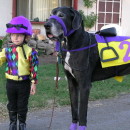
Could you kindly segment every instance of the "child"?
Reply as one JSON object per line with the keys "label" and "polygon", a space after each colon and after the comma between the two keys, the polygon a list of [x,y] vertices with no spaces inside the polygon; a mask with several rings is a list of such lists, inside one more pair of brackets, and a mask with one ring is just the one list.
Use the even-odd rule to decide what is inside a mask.
{"label": "child", "polygon": [[7,28],[6,32],[10,34],[10,37],[13,44],[9,47],[5,48],[2,49],[2,52],[0,52],[0,67],[5,61],[6,63],[6,70],[5,75],[7,79],[6,87],[8,100],[7,108],[9,112],[10,123],[9,130],[17,130],[17,118],[18,116],[19,124],[19,130],[26,130],[26,119],[28,108],[28,103],[30,92],[33,96],[36,92],[37,76],[38,60],[37,53],[34,49],[30,48],[26,43],[26,39],[28,39],[28,37],[32,35],[32,28],[31,24],[29,20],[22,16],[19,16],[14,18],[9,22],[11,23],[6,24]]}

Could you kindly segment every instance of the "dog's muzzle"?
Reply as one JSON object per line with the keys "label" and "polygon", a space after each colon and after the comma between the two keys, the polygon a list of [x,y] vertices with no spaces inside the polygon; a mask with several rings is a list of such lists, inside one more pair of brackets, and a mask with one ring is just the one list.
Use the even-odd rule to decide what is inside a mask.
{"label": "dog's muzzle", "polygon": [[54,40],[52,39],[56,39],[54,35],[51,33],[52,23],[48,22],[47,21],[44,25],[44,26],[46,30],[46,34],[48,38]]}
{"label": "dog's muzzle", "polygon": [[[55,19],[62,27],[64,34],[64,36],[68,36],[74,32],[76,30],[73,29],[69,31],[68,31],[64,22],[61,18],[55,15],[52,15],[52,17],[51,15],[49,19]],[[51,32],[50,31],[51,26],[52,27],[51,23],[47,22],[47,24],[46,22],[44,26],[45,28],[47,33]],[[49,35],[50,37],[49,38],[53,37],[50,35]]]}
{"label": "dog's muzzle", "polygon": [[46,30],[50,30],[50,29],[52,26],[53,25],[49,22],[46,22],[44,25],[44,26]]}

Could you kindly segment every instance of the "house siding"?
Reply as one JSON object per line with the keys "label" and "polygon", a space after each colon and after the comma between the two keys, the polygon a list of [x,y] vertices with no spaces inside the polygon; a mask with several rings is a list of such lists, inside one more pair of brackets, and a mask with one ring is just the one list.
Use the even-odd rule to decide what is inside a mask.
{"label": "house siding", "polygon": [[122,19],[121,24],[123,31],[123,35],[130,36],[130,13],[129,15],[130,9],[130,0],[122,0]]}
{"label": "house siding", "polygon": [[[97,11],[96,3],[94,3],[92,8],[88,8],[84,6],[84,4],[83,0],[78,0],[78,10],[82,10],[83,11],[85,15],[89,15],[91,12],[95,12],[93,13],[98,14],[96,13]],[[96,28],[96,24],[95,26],[88,30],[91,32],[95,32]]]}
{"label": "house siding", "polygon": [[5,36],[6,34],[6,24],[11,20],[12,16],[12,0],[0,0],[0,36]]}

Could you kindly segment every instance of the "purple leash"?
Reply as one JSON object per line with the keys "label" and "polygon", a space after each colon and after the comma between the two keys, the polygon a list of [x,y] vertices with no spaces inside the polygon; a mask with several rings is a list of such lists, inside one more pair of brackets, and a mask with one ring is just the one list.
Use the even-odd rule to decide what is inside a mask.
{"label": "purple leash", "polygon": [[81,48],[72,50],[68,50],[63,48],[62,51],[74,52],[75,51],[81,51],[87,49],[88,49],[97,45],[98,44],[93,44],[91,45],[90,45],[86,47]]}
{"label": "purple leash", "polygon": [[[88,49],[97,45],[96,43],[85,47],[72,50],[68,50],[63,48],[61,50],[63,51],[70,52],[81,51],[87,49]],[[55,46],[55,51],[59,52],[60,51],[60,42],[58,40],[55,44],[56,48]]]}

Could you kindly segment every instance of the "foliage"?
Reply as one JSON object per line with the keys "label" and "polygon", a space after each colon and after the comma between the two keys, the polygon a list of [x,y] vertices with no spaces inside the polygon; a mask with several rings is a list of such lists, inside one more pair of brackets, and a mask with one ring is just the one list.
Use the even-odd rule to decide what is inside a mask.
{"label": "foliage", "polygon": [[0,50],[2,47],[3,41],[0,39]]}
{"label": "foliage", "polygon": [[8,35],[7,33],[6,37],[5,35],[3,39],[0,39],[0,48],[1,50],[2,46],[7,39]]}
{"label": "foliage", "polygon": [[83,10],[79,10],[79,12],[82,16],[84,22],[86,16],[84,15],[84,11]]}
{"label": "foliage", "polygon": [[83,0],[84,4],[84,6],[88,8],[92,8],[94,2],[95,4],[96,0]]}
{"label": "foliage", "polygon": [[81,10],[79,11],[81,14],[84,22],[84,26],[89,29],[93,27],[95,24],[97,19],[97,15],[95,14],[93,13],[95,12],[92,12],[88,15],[87,16],[83,14],[85,13]]}

